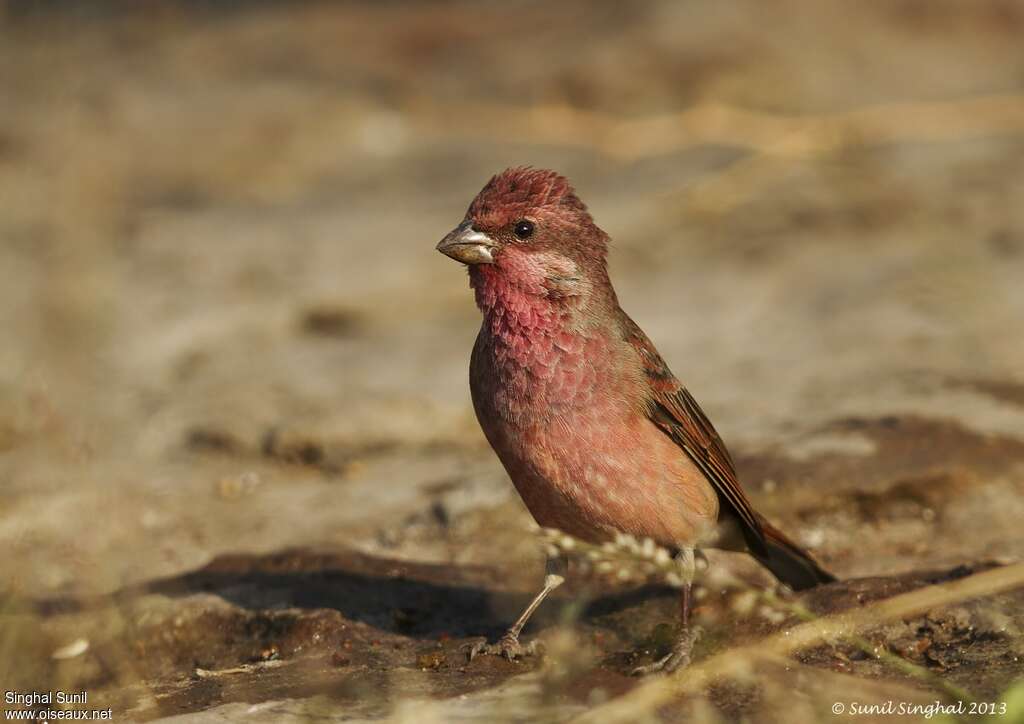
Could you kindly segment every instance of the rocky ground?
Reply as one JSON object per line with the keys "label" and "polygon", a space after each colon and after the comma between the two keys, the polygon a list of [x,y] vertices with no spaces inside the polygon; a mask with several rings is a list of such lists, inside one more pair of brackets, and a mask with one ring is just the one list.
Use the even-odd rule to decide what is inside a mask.
{"label": "rocky ground", "polygon": [[[569,720],[639,691],[629,669],[665,647],[676,601],[670,589],[582,583],[555,596],[528,631],[548,643],[544,661],[464,660],[465,643],[501,632],[536,587],[543,568],[538,536],[473,420],[465,373],[478,319],[461,269],[432,250],[492,172],[523,162],[563,170],[615,241],[610,266],[622,301],[718,425],[754,503],[844,579],[797,599],[817,617],[854,609],[929,585],[947,585],[1021,560],[1024,548],[1024,48],[1024,11],[1017,2],[897,1],[875,4],[752,1],[729,4],[321,3],[0,3],[0,551],[0,675],[6,691],[84,690],[118,720]],[[735,672],[656,709],[663,719],[829,720],[832,702],[953,701],[959,691],[997,702],[1024,672],[1024,588],[1009,587],[868,626],[861,644],[839,638]],[[766,581],[744,556],[714,555],[695,615],[705,630],[696,664],[796,625],[803,614],[757,597]],[[747,582],[721,585],[716,568]]]}

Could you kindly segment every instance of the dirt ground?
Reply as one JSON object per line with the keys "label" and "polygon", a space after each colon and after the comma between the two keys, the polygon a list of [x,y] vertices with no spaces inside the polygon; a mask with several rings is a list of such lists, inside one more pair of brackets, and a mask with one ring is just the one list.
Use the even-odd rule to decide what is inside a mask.
{"label": "dirt ground", "polygon": [[[547,642],[543,660],[465,659],[465,643],[502,632],[538,584],[544,567],[539,537],[472,417],[466,367],[479,320],[462,269],[433,250],[491,173],[528,163],[565,172],[614,242],[610,269],[621,299],[718,426],[754,503],[844,580],[795,599],[818,617],[1020,562],[1024,543],[1024,4],[1007,0],[570,3],[258,2],[60,3],[0,1],[0,678],[6,691],[88,691],[88,708],[111,708],[114,720],[249,721],[564,721],[596,711],[645,685],[628,671],[665,647],[676,603],[671,589],[581,583],[555,596],[527,631]],[[755,664],[637,716],[666,720],[831,721],[833,702],[952,702],[961,690],[986,703],[1023,698],[1024,588],[1014,587],[886,621],[861,632],[867,647],[843,638]],[[768,581],[745,556],[713,554],[695,615],[706,631],[696,651],[697,664],[800,623],[794,610],[751,601]],[[753,587],[719,585],[713,570],[728,570]]]}

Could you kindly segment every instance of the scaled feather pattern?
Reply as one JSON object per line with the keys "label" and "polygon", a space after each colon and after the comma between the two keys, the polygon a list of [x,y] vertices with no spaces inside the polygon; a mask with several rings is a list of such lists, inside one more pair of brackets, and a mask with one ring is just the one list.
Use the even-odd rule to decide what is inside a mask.
{"label": "scaled feather pattern", "polygon": [[743,533],[739,543],[788,585],[801,590],[834,579],[807,554],[757,513],[742,490],[728,448],[691,394],[677,379],[639,326],[620,308],[606,268],[609,237],[597,225],[566,179],[553,171],[513,167],[493,177],[473,200],[461,227],[488,244],[486,263],[469,263],[469,277],[483,320],[471,357],[469,385],[480,426],[533,517],[542,527],[559,529],[582,539],[600,543],[620,533],[651,539],[671,549],[692,548],[711,538],[721,517]]}

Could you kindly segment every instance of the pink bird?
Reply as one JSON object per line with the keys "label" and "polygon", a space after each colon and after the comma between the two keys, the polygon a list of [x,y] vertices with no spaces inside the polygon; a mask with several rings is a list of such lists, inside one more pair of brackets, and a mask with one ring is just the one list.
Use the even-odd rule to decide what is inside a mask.
{"label": "pink bird", "polygon": [[[470,361],[470,387],[476,415],[485,435],[537,523],[591,542],[607,541],[619,533],[655,540],[692,564],[694,548],[714,537],[719,517],[740,533],[731,545],[745,549],[788,586],[800,590],[836,579],[752,508],[738,481],[729,451],[695,400],[674,376],[644,332],[621,310],[605,264],[609,238],[596,224],[564,176],[548,170],[513,167],[493,177],[472,202],[463,221],[436,246],[440,252],[468,266],[470,283],[483,319]],[[550,592],[565,580],[552,560],[542,590],[498,643],[471,650],[517,658],[535,650],[520,644],[519,635],[528,618]],[[681,596],[681,627],[671,653],[637,673],[674,669],[688,663],[695,635],[689,624],[690,584],[685,582]]]}

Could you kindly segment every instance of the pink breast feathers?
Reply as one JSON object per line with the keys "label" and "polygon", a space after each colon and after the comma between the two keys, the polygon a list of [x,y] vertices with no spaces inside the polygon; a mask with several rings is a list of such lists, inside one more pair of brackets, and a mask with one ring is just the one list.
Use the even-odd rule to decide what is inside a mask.
{"label": "pink breast feathers", "polygon": [[604,540],[621,531],[669,545],[692,544],[717,517],[717,498],[690,460],[639,411],[630,409],[625,397],[611,382],[631,378],[620,369],[633,359],[608,352],[616,344],[605,329],[576,327],[570,310],[491,278],[484,283],[473,283],[485,317],[471,365],[471,389],[481,426],[531,513],[541,526],[558,528],[587,540]]}

